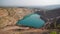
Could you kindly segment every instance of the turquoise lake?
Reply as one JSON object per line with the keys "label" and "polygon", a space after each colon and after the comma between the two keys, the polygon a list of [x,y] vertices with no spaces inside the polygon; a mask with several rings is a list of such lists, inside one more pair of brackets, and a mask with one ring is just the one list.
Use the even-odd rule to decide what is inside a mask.
{"label": "turquoise lake", "polygon": [[18,25],[22,25],[32,27],[36,28],[40,28],[44,26],[45,22],[40,18],[40,15],[36,14],[31,14],[26,16],[23,18],[23,19],[18,21],[17,24]]}

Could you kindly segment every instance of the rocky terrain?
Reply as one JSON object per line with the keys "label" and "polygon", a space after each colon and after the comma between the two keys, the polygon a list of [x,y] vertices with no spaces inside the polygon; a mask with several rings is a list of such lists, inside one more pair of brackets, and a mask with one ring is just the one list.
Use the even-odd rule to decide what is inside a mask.
{"label": "rocky terrain", "polygon": [[[0,8],[0,34],[49,34],[49,32],[50,30],[42,28],[41,29],[30,28],[30,27],[23,27],[23,26],[19,26],[15,24],[17,23],[18,20],[20,20],[24,18],[24,16],[28,15],[28,14],[34,13],[35,11],[37,11],[37,10],[41,12],[38,12],[39,14],[42,14],[44,16],[44,18],[47,17],[49,18],[49,16],[51,17],[52,15],[51,15],[51,11],[54,11],[54,10],[51,10],[51,11],[49,10],[50,12],[47,12],[47,14],[44,15],[44,13],[43,12],[44,10],[41,11],[40,9],[29,9],[29,8]],[[58,10],[58,15],[56,14],[57,16],[60,16],[59,14],[60,14],[59,10]],[[55,13],[53,12],[52,14],[54,13],[54,15],[55,15],[55,13],[57,13],[57,12],[55,12]],[[45,16],[45,15],[48,15],[48,16]],[[57,11],[56,9],[55,11]],[[49,15],[48,13],[50,13]],[[55,17],[55,16],[52,16]],[[53,29],[51,31],[53,30]],[[43,19],[43,18],[42,18]],[[45,20],[45,19],[44,20]],[[60,23],[60,22],[59,22]]]}
{"label": "rocky terrain", "polygon": [[[41,33],[46,31],[47,33],[48,30],[37,29],[26,27],[24,27],[16,25],[17,21],[21,19],[23,19],[23,17],[29,14],[33,13],[35,12],[31,9],[27,8],[0,8],[0,34],[43,34]],[[33,31],[32,32],[32,30],[33,30]]]}
{"label": "rocky terrain", "polygon": [[17,21],[21,19],[23,19],[23,17],[31,13],[32,13],[34,12],[30,9],[26,8],[0,8],[0,33],[1,34],[1,32],[4,33],[4,31],[17,29],[30,29],[28,27],[24,28],[26,27],[20,27],[16,25]]}

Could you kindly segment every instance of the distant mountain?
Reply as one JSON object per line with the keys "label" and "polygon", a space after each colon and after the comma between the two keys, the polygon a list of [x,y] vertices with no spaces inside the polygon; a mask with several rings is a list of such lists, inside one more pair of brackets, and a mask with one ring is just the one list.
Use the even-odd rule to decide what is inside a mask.
{"label": "distant mountain", "polygon": [[[48,5],[48,6],[27,6],[27,7],[29,7],[29,8],[40,8],[40,9],[52,10],[52,9],[60,8],[60,5]],[[26,6],[25,6],[26,7]]]}
{"label": "distant mountain", "polygon": [[[60,4],[58,5],[54,5],[42,6],[14,6],[17,7],[21,7],[30,8],[34,8],[42,9],[46,10],[44,9],[48,10],[57,9],[55,8],[60,8]],[[2,5],[1,7],[3,7]],[[7,5],[7,7],[8,7],[8,6]],[[12,5],[12,7],[13,7],[13,6]]]}
{"label": "distant mountain", "polygon": [[44,8],[50,10],[58,8],[60,8],[60,5],[51,5],[43,7]]}

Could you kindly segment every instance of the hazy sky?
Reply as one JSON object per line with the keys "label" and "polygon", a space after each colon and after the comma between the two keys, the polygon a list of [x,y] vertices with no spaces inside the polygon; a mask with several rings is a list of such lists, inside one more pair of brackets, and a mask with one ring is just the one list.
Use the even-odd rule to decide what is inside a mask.
{"label": "hazy sky", "polygon": [[53,5],[60,4],[60,0],[0,0],[0,7],[1,5],[4,6],[2,5],[9,6],[16,6],[14,5],[19,6],[42,6]]}

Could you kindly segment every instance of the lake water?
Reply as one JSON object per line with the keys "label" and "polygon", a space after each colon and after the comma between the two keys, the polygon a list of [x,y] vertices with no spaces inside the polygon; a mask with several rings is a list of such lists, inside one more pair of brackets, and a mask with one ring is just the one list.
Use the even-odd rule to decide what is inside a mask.
{"label": "lake water", "polygon": [[44,26],[45,22],[40,18],[40,15],[36,14],[31,14],[27,16],[25,16],[21,21],[20,19],[17,23],[17,25],[22,25],[32,27],[36,28],[40,28]]}

